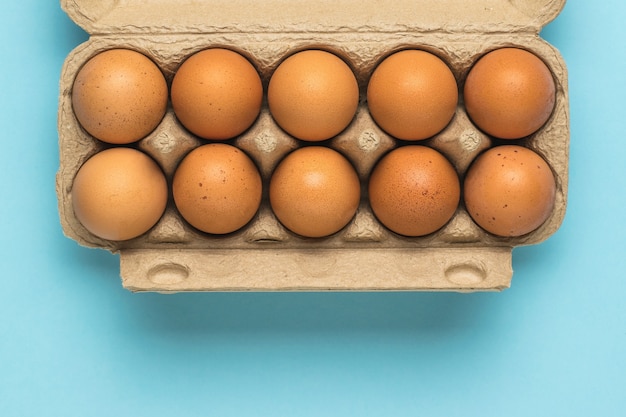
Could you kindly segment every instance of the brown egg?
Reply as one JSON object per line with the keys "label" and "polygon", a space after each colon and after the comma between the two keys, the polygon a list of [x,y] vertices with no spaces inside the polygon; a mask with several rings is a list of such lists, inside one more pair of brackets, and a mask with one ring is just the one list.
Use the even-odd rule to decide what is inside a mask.
{"label": "brown egg", "polygon": [[367,99],[370,114],[378,125],[389,134],[399,139],[412,141],[425,139],[433,136],[445,128],[455,113],[458,100],[458,87],[454,76],[448,66],[437,56],[421,50],[405,50],[395,53],[384,59],[375,69],[368,84]]}
{"label": "brown egg", "polygon": [[477,157],[468,170],[464,183],[464,198],[467,211],[476,223],[490,233],[501,236],[511,237],[520,236],[531,232],[543,224],[551,214],[555,203],[556,184],[553,174],[545,160],[532,150],[516,145],[505,145],[492,148]]}
{"label": "brown egg", "polygon": [[254,216],[259,208],[262,192],[261,177],[255,164],[244,152],[233,146],[221,143],[202,145],[190,152],[181,162],[175,172],[172,185],[174,201],[182,217],[191,225],[204,232],[214,234],[225,234],[233,232],[245,226]]}
{"label": "brown egg", "polygon": [[135,149],[119,147],[101,151],[87,160],[78,171],[74,179],[71,194],[74,213],[79,222],[91,233],[103,239],[118,241],[128,240],[142,235],[155,225],[162,215],[166,207],[168,192],[166,180],[159,166],[147,155]]}
{"label": "brown egg", "polygon": [[155,129],[165,114],[168,98],[168,90],[164,76],[154,62],[139,52],[125,49],[113,49],[99,53],[85,63],[78,73],[73,84],[72,93],[73,110],[78,121],[85,130],[99,140],[114,144],[127,144],[140,140]]}
{"label": "brown egg", "polygon": [[320,50],[306,50],[290,56],[278,66],[271,78],[268,89],[268,102],[270,111],[276,123],[288,133],[299,139],[309,141],[322,141],[337,135],[349,125],[355,115],[359,98],[359,88],[353,72],[345,62],[334,54]]}
{"label": "brown egg", "polygon": [[171,92],[172,106],[179,121],[191,132],[205,139],[216,140],[224,140],[232,138],[242,133],[254,123],[260,111],[263,94],[263,89],[260,77],[254,66],[242,55],[231,50],[219,48],[213,48],[198,52],[184,61],[177,71],[172,81]]}
{"label": "brown egg", "polygon": [[464,90],[465,107],[471,119],[481,130],[495,137],[505,139],[518,139],[534,133],[546,123],[553,111],[555,103],[555,83],[551,72],[544,62],[531,52],[516,48],[501,48],[493,51],[483,56],[471,69],[466,79]]}
{"label": "brown egg", "polygon": [[371,208],[380,222],[392,231],[405,236],[422,236],[435,232],[446,224],[452,217],[457,209],[460,198],[460,185],[457,173],[451,163],[440,153],[429,147],[413,145],[397,148],[386,155],[378,162],[370,176],[369,189],[369,197]]}
{"label": "brown egg", "polygon": [[269,193],[272,210],[283,225],[295,233],[307,237],[324,237],[337,232],[349,223],[355,214],[360,201],[360,183],[356,171],[347,159],[335,150],[320,146],[311,146],[297,149],[288,155],[276,168],[271,178]]}

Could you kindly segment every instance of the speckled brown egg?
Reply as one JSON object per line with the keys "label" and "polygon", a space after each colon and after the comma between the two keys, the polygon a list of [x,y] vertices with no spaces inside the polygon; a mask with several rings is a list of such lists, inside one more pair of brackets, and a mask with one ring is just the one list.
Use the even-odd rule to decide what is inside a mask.
{"label": "speckled brown egg", "polygon": [[268,103],[270,111],[277,124],[294,137],[307,141],[320,141],[328,139],[340,133],[349,125],[356,113],[359,97],[359,88],[355,77],[350,67],[336,55],[322,50],[305,50],[290,56],[279,65],[272,75],[268,88]]}
{"label": "speckled brown egg", "polygon": [[372,210],[379,221],[393,232],[410,237],[427,235],[440,229],[452,218],[458,206],[460,198],[460,185],[458,176],[453,166],[442,154],[431,148],[417,145],[399,147],[386,155],[377,163],[371,174],[369,184],[369,199]]}
{"label": "speckled brown egg", "polygon": [[89,232],[103,239],[118,241],[128,240],[142,235],[156,224],[164,212],[168,196],[167,182],[163,173],[154,160],[138,150],[122,147],[116,147],[99,152],[87,160],[78,171],[74,179],[71,192],[73,209],[77,219]]}
{"label": "speckled brown egg", "polygon": [[241,134],[251,126],[259,115],[263,96],[263,89],[260,77],[256,69],[248,59],[234,51],[221,48],[212,48],[195,53],[183,62],[177,71],[172,81],[171,92],[172,107],[179,121],[190,131],[196,135],[208,140],[226,140]]}
{"label": "speckled brown egg", "polygon": [[302,236],[316,238],[327,236],[336,233],[349,223],[354,216],[359,205],[360,195],[360,183],[357,173],[349,161],[337,151],[323,146],[310,146],[297,149],[283,159],[272,174],[269,192],[271,207],[278,220],[290,230]]}
{"label": "speckled brown egg", "polygon": [[151,133],[159,124],[165,113],[168,100],[168,89],[164,76],[155,63],[141,53],[126,49],[112,49],[97,54],[86,62],[78,72],[72,87],[72,102],[74,114],[82,127],[97,139],[114,144],[128,144],[139,140]]}
{"label": "speckled brown egg", "polygon": [[458,89],[455,77],[448,66],[438,57],[431,53],[419,50],[404,50],[392,54],[383,60],[376,68],[370,78],[367,91],[368,108],[372,117],[379,126],[389,134],[399,139],[412,141],[425,139],[433,136],[446,127],[455,113],[458,100]]}
{"label": "speckled brown egg", "polygon": [[518,145],[505,145],[492,148],[478,156],[468,170],[464,183],[464,198],[467,211],[475,222],[485,230],[496,235],[508,237],[516,237],[532,232],[543,224],[551,214],[555,203],[556,187],[554,175],[546,161],[534,151]]}
{"label": "speckled brown egg", "polygon": [[464,88],[464,96],[465,106],[472,121],[482,130],[488,134],[501,139],[517,139],[530,135],[538,130],[547,122],[553,111],[555,104],[555,83],[551,72],[545,63],[533,53],[519,48],[501,48],[488,53],[478,60],[467,76]]}
{"label": "speckled brown egg", "polygon": [[190,224],[201,231],[212,234],[226,234],[236,231],[246,225],[255,215],[260,205],[262,190],[261,177],[255,164],[244,152],[234,146],[222,143],[204,145],[194,149],[181,161],[174,174],[172,188],[175,204],[182,217]]}

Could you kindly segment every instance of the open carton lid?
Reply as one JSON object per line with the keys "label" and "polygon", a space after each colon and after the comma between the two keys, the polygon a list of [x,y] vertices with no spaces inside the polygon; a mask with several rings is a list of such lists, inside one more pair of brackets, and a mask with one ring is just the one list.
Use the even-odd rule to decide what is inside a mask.
{"label": "open carton lid", "polygon": [[395,0],[391,2],[380,0],[260,0],[61,0],[61,6],[75,23],[92,35],[148,33],[152,34],[238,32],[401,32],[484,33],[532,32],[536,34],[560,13],[566,0]]}

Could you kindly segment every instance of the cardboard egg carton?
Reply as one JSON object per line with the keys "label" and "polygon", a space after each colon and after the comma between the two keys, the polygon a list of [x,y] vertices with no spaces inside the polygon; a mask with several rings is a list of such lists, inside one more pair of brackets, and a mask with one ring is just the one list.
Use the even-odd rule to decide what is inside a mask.
{"label": "cardboard egg carton", "polygon": [[[558,51],[538,36],[541,28],[557,16],[566,0],[482,0],[470,3],[464,0],[399,0],[381,8],[380,2],[356,0],[275,0],[248,2],[217,0],[106,0],[60,0],[66,13],[92,36],[71,52],[61,73],[58,123],[60,160],[57,183],[60,217],[65,234],[80,244],[120,253],[122,283],[130,291],[178,292],[182,291],[435,290],[466,291],[501,290],[510,286],[512,275],[511,259],[513,247],[542,242],[559,228],[565,213],[568,177],[569,117],[566,67]],[[321,48],[338,54],[353,68],[360,87],[360,103],[354,120],[341,134],[321,144],[339,150],[355,166],[362,184],[361,204],[353,220],[339,232],[326,238],[302,238],[283,227],[270,210],[267,188],[272,171],[286,154],[304,144],[279,128],[269,113],[266,98],[257,121],[244,133],[228,142],[242,149],[256,162],[263,179],[263,200],[254,220],[238,231],[221,237],[198,232],[180,217],[171,199],[160,222],[139,238],[120,242],[103,240],[91,234],[75,218],[72,207],[72,181],[82,163],[106,146],[83,131],[72,111],[71,85],[79,69],[91,56],[111,48],[129,48],[144,53],[160,67],[169,85],[178,67],[191,54],[210,47],[226,47],[244,54],[258,70],[265,89],[274,70],[285,57],[299,50]],[[557,188],[555,209],[542,227],[522,237],[504,238],[488,234],[473,222],[461,202],[454,217],[441,230],[424,237],[405,237],[392,233],[376,220],[367,202],[367,178],[376,161],[400,143],[376,126],[369,113],[365,99],[367,83],[376,65],[393,51],[414,48],[432,52],[449,64],[461,89],[470,67],[488,50],[515,45],[530,50],[546,62],[556,81],[556,106],[547,124],[530,137],[512,142],[524,145],[540,153],[554,170]],[[461,178],[475,157],[495,142],[472,124],[466,114],[461,94],[457,111],[449,125],[433,138],[414,143],[429,146],[443,153],[455,166]],[[162,168],[170,184],[177,165],[188,152],[206,142],[181,127],[170,106],[158,128],[134,146],[153,157]]]}

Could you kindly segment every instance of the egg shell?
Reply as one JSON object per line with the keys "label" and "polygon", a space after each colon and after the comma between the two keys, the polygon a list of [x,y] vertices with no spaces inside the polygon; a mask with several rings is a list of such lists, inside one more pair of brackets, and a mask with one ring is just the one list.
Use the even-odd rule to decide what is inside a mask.
{"label": "egg shell", "polygon": [[491,135],[503,139],[518,139],[533,134],[544,125],[554,110],[556,87],[551,71],[541,59],[531,52],[518,48],[499,48],[488,53],[479,59],[467,75],[464,90],[464,99],[468,114],[477,126]]}
{"label": "egg shell", "polygon": [[314,146],[307,146],[292,152],[280,163],[272,175],[270,182],[269,196],[272,209],[279,220],[290,230],[305,237],[324,237],[340,231],[354,217],[360,201],[360,182],[355,170],[348,160],[336,151],[326,147]]}
{"label": "egg shell", "polygon": [[119,241],[135,238],[145,233],[156,224],[165,210],[168,194],[168,189],[165,177],[156,162],[143,153],[134,149],[121,147],[107,149],[96,154],[87,160],[78,171],[74,180],[72,190],[72,202],[73,210],[79,222],[92,233],[100,238]]}
{"label": "egg shell", "polygon": [[111,49],[99,53],[89,59],[79,71],[73,83],[72,94],[72,102],[74,113],[83,128],[97,139],[113,144],[128,144],[142,139],[155,129],[165,114],[168,101],[168,89],[165,78],[157,65],[142,53],[127,49]]}
{"label": "egg shell", "polygon": [[515,237],[532,232],[544,223],[552,213],[554,207],[556,194],[556,183],[550,167],[541,156],[529,149],[518,145],[502,145],[490,149],[478,157],[467,172],[464,185],[464,200],[469,214],[479,225],[489,232],[500,236]]}
{"label": "egg shell", "polygon": [[460,183],[454,167],[443,155],[429,147],[413,145],[398,148],[383,157],[371,173],[369,184],[369,199],[373,212],[384,225],[396,233],[407,236],[422,236],[435,232],[446,224],[453,216],[459,203],[460,195]]}
{"label": "egg shell", "polygon": [[270,112],[278,125],[295,137],[307,141],[321,141],[334,137],[346,128],[353,118],[357,109],[359,98],[359,88],[355,77],[350,67],[341,59],[334,54],[321,50],[304,50],[291,55],[278,66],[273,73],[268,86],[268,103]]}
{"label": "egg shell", "polygon": [[195,148],[182,160],[174,174],[172,189],[175,204],[182,217],[196,228],[206,233],[225,234],[233,232],[244,226],[253,218],[259,207],[262,193],[261,177],[252,160],[241,150],[229,144],[213,143]]}
{"label": "egg shell", "polygon": [[455,78],[447,64],[434,54],[420,50],[409,49],[396,52],[384,59],[375,69],[369,81],[367,89],[367,98],[368,106],[373,118],[383,129],[396,138],[411,141],[426,139],[440,132],[451,120],[456,110],[458,99],[458,88]]}
{"label": "egg shell", "polygon": [[174,112],[182,124],[193,133],[205,139],[224,140],[237,136],[251,126],[259,114],[263,97],[263,88],[260,77],[255,67],[242,55],[232,50],[221,48],[210,48],[194,54],[184,61],[175,73],[171,88],[171,99]]}

